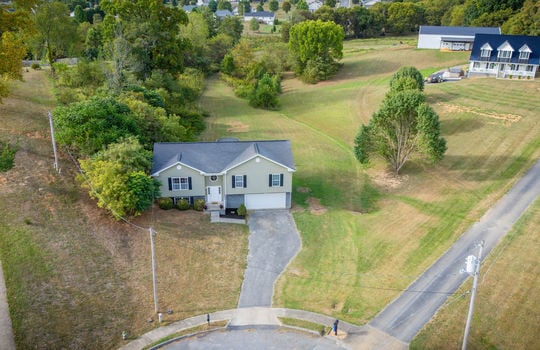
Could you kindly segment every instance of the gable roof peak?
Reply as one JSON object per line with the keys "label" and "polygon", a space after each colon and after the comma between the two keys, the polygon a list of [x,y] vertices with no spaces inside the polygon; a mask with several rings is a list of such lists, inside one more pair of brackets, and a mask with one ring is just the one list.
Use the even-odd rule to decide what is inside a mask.
{"label": "gable roof peak", "polygon": [[481,50],[493,50],[493,49],[489,43],[487,41],[483,46],[482,44]]}
{"label": "gable roof peak", "polygon": [[527,52],[531,53],[532,51],[527,44],[524,44],[519,50],[519,52]]}
{"label": "gable roof peak", "polygon": [[497,49],[499,51],[515,51],[508,41],[509,40],[505,40]]}

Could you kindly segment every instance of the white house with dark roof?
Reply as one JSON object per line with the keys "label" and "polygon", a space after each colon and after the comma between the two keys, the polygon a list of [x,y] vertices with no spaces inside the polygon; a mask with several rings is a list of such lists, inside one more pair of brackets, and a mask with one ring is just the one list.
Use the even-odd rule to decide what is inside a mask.
{"label": "white house with dark roof", "polygon": [[286,140],[256,141],[242,141],[228,139],[214,142],[154,143],[153,162],[151,175],[161,183],[161,196],[172,198],[175,202],[180,199],[187,199],[191,204],[196,199],[203,199],[208,206],[220,206],[224,209],[229,208],[237,208],[243,203],[248,210],[259,209],[278,209],[291,208],[292,176],[295,171],[290,142]]}
{"label": "white house with dark roof", "polygon": [[254,11],[256,12],[245,13],[244,16],[244,21],[251,21],[254,17],[259,23],[264,23],[269,25],[273,25],[275,17],[275,15],[273,12],[265,11]]}
{"label": "white house with dark roof", "polygon": [[540,63],[540,36],[508,35],[496,35],[478,34],[475,38],[473,49],[471,53],[468,74],[470,76],[491,76],[503,79],[534,79],[539,69]]}
{"label": "white house with dark roof", "polygon": [[474,38],[476,34],[501,34],[500,27],[473,27],[451,26],[424,26],[420,26],[417,48],[422,49],[435,49],[453,51],[470,51],[473,47]]}

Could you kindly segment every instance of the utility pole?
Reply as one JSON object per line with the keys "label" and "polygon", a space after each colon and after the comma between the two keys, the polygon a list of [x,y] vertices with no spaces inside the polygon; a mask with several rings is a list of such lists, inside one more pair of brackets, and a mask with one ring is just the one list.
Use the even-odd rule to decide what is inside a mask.
{"label": "utility pole", "polygon": [[462,346],[462,350],[467,350],[467,341],[469,333],[470,325],[472,318],[475,298],[478,282],[479,271],[482,257],[482,253],[484,245],[484,240],[482,240],[479,245],[479,253],[477,258],[471,255],[467,259],[467,272],[471,273],[470,272],[470,266],[472,262],[474,264],[473,281],[473,285],[471,293],[471,297],[468,314],[467,320],[465,328],[463,342]]}
{"label": "utility pole", "polygon": [[59,169],[57,152],[54,134],[54,128],[53,124],[52,113],[50,112],[48,112],[48,116],[50,125],[51,135],[53,151],[55,160],[54,163],[54,167],[57,172],[59,172]]}
{"label": "utility pole", "polygon": [[152,271],[153,277],[153,290],[154,296],[155,312],[158,313],[158,298],[157,294],[156,277],[155,253],[154,244],[154,232],[152,228],[150,226],[149,230],[151,246]]}

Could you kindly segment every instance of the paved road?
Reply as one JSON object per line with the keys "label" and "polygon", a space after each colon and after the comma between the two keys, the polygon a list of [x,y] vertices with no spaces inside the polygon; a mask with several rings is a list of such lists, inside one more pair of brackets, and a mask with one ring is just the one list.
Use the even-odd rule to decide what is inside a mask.
{"label": "paved road", "polygon": [[252,307],[270,307],[272,303],[274,284],[279,276],[301,248],[301,241],[293,218],[288,210],[264,210],[251,213],[249,219],[250,236],[249,241],[248,263],[245,274],[238,305],[239,308]]}
{"label": "paved road", "polygon": [[7,302],[7,295],[1,262],[0,263],[0,349],[5,350],[15,350],[15,345],[14,336],[12,330],[12,325]]}
{"label": "paved road", "polygon": [[467,274],[460,274],[459,270],[464,267],[465,258],[469,255],[478,255],[476,244],[485,239],[484,256],[488,254],[506,234],[529,206],[540,194],[540,159],[514,186],[506,195],[502,198],[475,224],[463,234],[461,238],[403,293],[370,322],[371,326],[389,334],[404,342],[409,343],[443,304],[446,300],[467,278]]}
{"label": "paved road", "polygon": [[347,349],[339,341],[330,337],[323,337],[305,332],[301,332],[290,329],[279,328],[278,326],[252,326],[240,329],[212,332],[189,338],[181,342],[178,342],[166,347],[167,350],[182,350],[187,349],[191,350],[206,349],[212,350],[217,349],[255,349],[259,350],[270,349],[325,350],[338,350]]}

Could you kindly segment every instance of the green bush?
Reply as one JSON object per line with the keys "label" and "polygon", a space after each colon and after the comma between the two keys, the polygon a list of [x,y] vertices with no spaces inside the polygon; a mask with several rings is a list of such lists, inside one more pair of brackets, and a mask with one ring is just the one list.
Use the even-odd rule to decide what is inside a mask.
{"label": "green bush", "polygon": [[193,208],[193,209],[199,211],[203,211],[205,203],[206,202],[202,199],[197,199],[194,201]]}
{"label": "green bush", "polygon": [[41,68],[40,64],[38,63],[32,63],[31,66],[32,69],[36,70],[40,70]]}
{"label": "green bush", "polygon": [[177,205],[176,206],[178,210],[186,210],[190,208],[190,205],[188,200],[186,199],[181,199],[177,201]]}
{"label": "green bush", "polygon": [[158,201],[158,205],[161,209],[168,210],[173,208],[173,201],[171,198],[165,197],[161,197],[163,198],[158,198],[157,203]]}
{"label": "green bush", "polygon": [[237,210],[237,214],[241,216],[246,216],[247,212],[247,210],[244,204],[241,204]]}
{"label": "green bush", "polygon": [[0,142],[0,147],[2,147],[2,150],[0,154],[0,171],[3,172],[7,171],[12,168],[13,168],[14,164],[16,149],[15,147],[10,147],[8,142],[4,146],[2,142]]}

